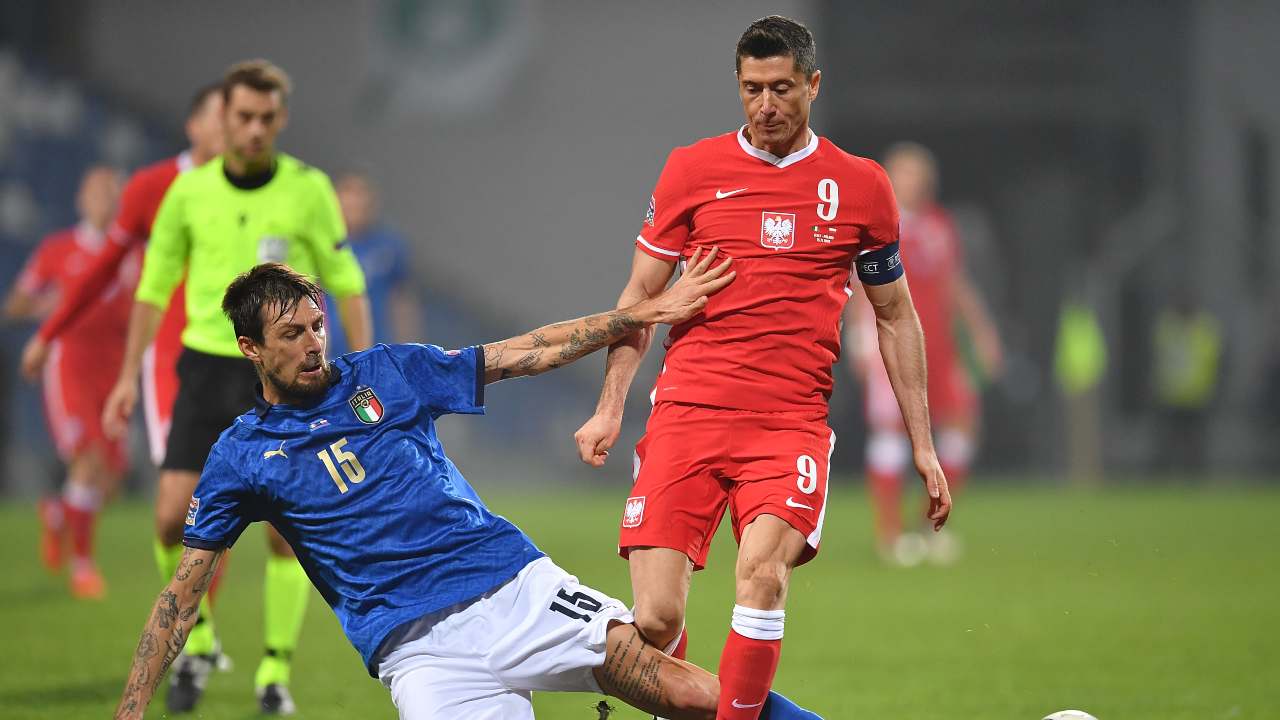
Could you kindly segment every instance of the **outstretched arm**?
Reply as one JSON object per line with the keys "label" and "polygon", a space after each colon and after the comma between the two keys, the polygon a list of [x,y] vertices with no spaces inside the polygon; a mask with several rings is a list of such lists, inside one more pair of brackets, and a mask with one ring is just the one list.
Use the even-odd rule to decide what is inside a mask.
{"label": "outstretched arm", "polygon": [[[607,357],[604,382],[594,415],[574,434],[581,461],[597,467],[602,466],[619,435],[626,397],[644,354],[651,343],[654,333],[653,328],[645,328],[623,338],[610,346]],[[618,308],[624,308],[659,295],[667,285],[675,269],[675,263],[657,259],[638,249],[634,253],[631,276],[618,301]]]}
{"label": "outstretched arm", "polygon": [[489,383],[512,377],[536,374],[563,366],[604,347],[608,346],[637,331],[657,323],[678,324],[696,315],[707,303],[708,297],[731,282],[736,273],[726,271],[732,260],[712,266],[719,251],[714,249],[701,259],[698,252],[688,262],[689,268],[677,283],[661,294],[621,309],[542,327],[520,336],[482,346],[485,357],[485,381]]}
{"label": "outstretched arm", "polygon": [[927,373],[923,332],[912,301],[905,276],[888,283],[877,285],[864,284],[865,291],[876,316],[877,332],[882,359],[901,411],[913,449],[915,465],[924,482],[930,499],[929,518],[933,521],[935,529],[940,529],[947,519],[951,508],[951,500],[946,480],[938,461],[932,439],[928,406]]}
{"label": "outstretched arm", "polygon": [[198,605],[213,579],[214,571],[223,551],[214,551],[185,548],[174,576],[159,597],[145,626],[135,654],[127,682],[115,714],[117,720],[141,718],[163,676],[184,645],[190,630],[196,621]]}

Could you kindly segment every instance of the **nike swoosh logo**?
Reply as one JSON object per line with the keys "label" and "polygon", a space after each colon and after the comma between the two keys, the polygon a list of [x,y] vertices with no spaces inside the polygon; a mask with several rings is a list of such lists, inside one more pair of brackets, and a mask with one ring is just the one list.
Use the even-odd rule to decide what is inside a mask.
{"label": "nike swoosh logo", "polygon": [[722,199],[738,194],[747,190],[749,188],[745,187],[738,189],[724,192],[717,190],[716,195],[716,199]]}
{"label": "nike swoosh logo", "polygon": [[731,702],[731,704],[734,708],[743,709],[747,709],[761,706],[763,703],[763,701],[753,704],[743,704],[739,702],[735,697]]}
{"label": "nike swoosh logo", "polygon": [[797,508],[807,509],[812,511],[814,508],[808,505],[802,504],[795,501],[792,497],[788,497],[785,502],[788,507]]}

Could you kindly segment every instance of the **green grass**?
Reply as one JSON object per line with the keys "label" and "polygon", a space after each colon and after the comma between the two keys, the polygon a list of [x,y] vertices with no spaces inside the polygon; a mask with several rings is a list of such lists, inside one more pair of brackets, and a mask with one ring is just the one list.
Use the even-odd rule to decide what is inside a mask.
{"label": "green grass", "polygon": [[[963,497],[954,523],[967,551],[956,566],[895,569],[880,566],[868,548],[869,518],[862,495],[843,485],[829,510],[822,554],[794,575],[778,689],[832,719],[1036,719],[1068,706],[1088,710],[1103,720],[1272,718],[1280,716],[1280,592],[1275,515],[1280,506],[1276,490],[1143,488],[1088,494],[1052,489],[980,488]],[[28,504],[0,505],[0,629],[0,718],[96,718],[110,715],[145,616],[160,586],[150,558],[150,507],[137,502],[111,508],[101,525],[100,555],[111,588],[108,601],[89,605],[68,599],[62,579],[47,576],[36,561],[34,516]],[[626,600],[630,597],[625,565],[613,552],[623,493],[559,490],[527,495],[491,493],[491,504],[526,529],[559,563],[589,584]],[[395,717],[386,691],[366,674],[328,609],[315,595],[294,669],[294,694],[305,719]],[[224,647],[237,663],[233,672],[212,677],[200,717],[253,718],[252,675],[261,643],[262,531],[250,528],[234,552],[217,610]],[[695,577],[690,608],[690,660],[713,669],[718,661],[732,602],[732,541],[725,531],[712,554],[711,568]],[[591,695],[540,695],[535,702],[541,718],[594,718]],[[613,718],[644,717],[625,708]],[[155,703],[149,717],[162,717],[162,702]]]}

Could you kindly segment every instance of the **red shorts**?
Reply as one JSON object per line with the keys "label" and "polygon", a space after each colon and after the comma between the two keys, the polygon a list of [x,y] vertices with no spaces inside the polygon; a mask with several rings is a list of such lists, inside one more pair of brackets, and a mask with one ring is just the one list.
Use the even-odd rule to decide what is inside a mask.
{"label": "red shorts", "polygon": [[[935,426],[955,422],[964,423],[974,418],[978,407],[978,399],[964,366],[958,360],[928,367],[928,398],[931,420]],[[883,364],[877,355],[870,364],[865,391],[866,421],[871,428],[885,430],[903,430],[904,426],[897,401]]]}
{"label": "red shorts", "polygon": [[70,462],[93,447],[100,450],[108,467],[116,472],[124,472],[128,466],[127,439],[111,440],[106,437],[101,422],[104,404],[116,380],[121,365],[118,353],[104,359],[103,348],[69,345],[57,340],[51,346],[49,358],[44,371],[43,393],[50,430],[60,457],[65,462]]}
{"label": "red shorts", "polygon": [[[172,421],[173,409],[179,386],[176,365],[182,350],[181,334],[185,321],[185,314],[178,312],[175,324],[173,311],[169,311],[166,315],[154,341],[144,354],[142,378],[142,403],[149,448],[153,462],[158,466],[162,464],[166,453],[168,437]],[[175,297],[175,304],[180,305],[180,297]]]}
{"label": "red shorts", "polygon": [[757,516],[768,513],[782,519],[806,536],[807,546],[799,562],[804,563],[816,556],[825,512],[830,459],[836,437],[824,422],[784,413],[763,413],[663,402],[654,406],[644,436],[636,446],[634,486],[624,506],[618,551],[625,558],[632,547],[663,547],[682,551],[699,570],[705,566],[712,538],[728,505],[736,539]]}

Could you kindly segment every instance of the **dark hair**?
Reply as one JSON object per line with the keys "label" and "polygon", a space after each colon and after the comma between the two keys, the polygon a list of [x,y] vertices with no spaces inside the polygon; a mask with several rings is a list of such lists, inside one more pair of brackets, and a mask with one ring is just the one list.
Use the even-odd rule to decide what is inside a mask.
{"label": "dark hair", "polygon": [[264,311],[271,306],[277,309],[276,320],[293,310],[303,298],[309,298],[318,305],[322,307],[322,290],[305,276],[280,263],[263,263],[236,277],[226,290],[222,303],[222,311],[231,321],[237,337],[247,337],[258,343],[262,343],[264,338]]}
{"label": "dark hair", "polygon": [[260,92],[279,91],[283,100],[287,100],[291,90],[291,82],[284,70],[265,59],[254,59],[237,63],[229,68],[224,77],[222,84],[223,100],[229,101],[234,87],[242,85]]}
{"label": "dark hair", "polygon": [[205,85],[199,88],[191,97],[187,108],[186,119],[190,119],[198,114],[202,109],[209,98],[214,95],[222,93],[223,86],[223,82],[213,82]]}
{"label": "dark hair", "polygon": [[783,16],[772,15],[754,21],[741,36],[736,47],[735,68],[740,71],[743,56],[758,59],[781,56],[792,56],[796,68],[807,78],[811,77],[817,69],[815,40],[811,31],[801,23]]}

